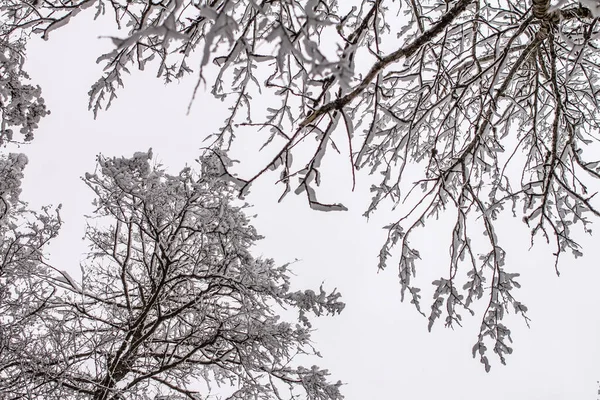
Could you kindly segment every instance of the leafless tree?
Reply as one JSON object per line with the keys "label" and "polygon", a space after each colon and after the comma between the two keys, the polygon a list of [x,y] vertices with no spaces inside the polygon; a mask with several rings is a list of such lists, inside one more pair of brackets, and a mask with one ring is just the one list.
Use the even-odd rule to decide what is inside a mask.
{"label": "leafless tree", "polygon": [[48,208],[39,213],[31,212],[19,199],[20,185],[27,159],[23,154],[11,154],[7,156],[0,156],[0,397],[6,398],[5,392],[26,392],[28,388],[21,375],[23,365],[33,365],[42,359],[44,351],[38,345],[37,337],[46,320],[50,302],[55,292],[53,285],[46,283],[47,270],[44,266],[43,253],[48,242],[57,235],[60,227],[60,217]]}
{"label": "leafless tree", "polygon": [[[47,360],[29,368],[21,368],[21,379],[28,382],[27,393],[16,393],[4,398],[83,399],[103,400],[168,398],[203,399],[211,385],[218,385],[232,399],[262,398],[267,399],[304,398],[318,400],[341,399],[339,384],[327,382],[328,372],[317,367],[305,368],[295,365],[294,357],[299,354],[313,354],[308,314],[337,314],[344,308],[337,292],[290,291],[288,265],[277,266],[272,259],[256,259],[248,252],[253,243],[260,238],[239,206],[234,206],[231,185],[215,177],[216,165],[205,158],[201,175],[187,167],[177,175],[169,175],[159,166],[150,166],[151,153],[141,152],[130,158],[98,158],[98,172],[85,175],[84,181],[96,194],[94,218],[89,221],[86,236],[91,245],[88,262],[82,267],[83,277],[79,283],[63,270],[50,281],[62,294],[53,297],[44,332],[40,339],[44,343]],[[297,311],[298,323],[285,322],[278,313],[284,308]]]}
{"label": "leafless tree", "polygon": [[[5,8],[6,38],[27,31],[48,35],[86,7],[95,7],[99,15],[111,9],[117,23],[125,30],[123,38],[114,38],[115,50],[100,57],[106,71],[90,92],[90,107],[95,112],[111,103],[127,69],[155,60],[159,76],[169,82],[195,70],[199,85],[216,69],[211,93],[228,101],[230,115],[214,137],[214,148],[226,151],[240,129],[262,129],[270,133],[264,145],[277,146],[276,156],[255,174],[229,170],[224,173],[237,176],[243,195],[254,181],[271,169],[279,170],[284,195],[291,191],[306,195],[310,207],[320,210],[345,210],[345,206],[319,201],[316,190],[323,174],[344,173],[321,170],[322,158],[345,154],[350,175],[363,168],[382,179],[372,187],[373,199],[365,214],[369,215],[381,206],[394,208],[401,204],[417,204],[387,226],[389,235],[380,253],[379,268],[384,268],[397,247],[401,289],[422,314],[420,290],[414,282],[419,251],[410,244],[411,233],[441,212],[453,213],[449,267],[435,283],[434,302],[428,316],[431,325],[444,314],[447,327],[461,322],[461,309],[473,313],[472,303],[483,298],[487,302],[473,354],[489,369],[486,341],[503,361],[509,351],[510,331],[502,322],[506,311],[521,314],[527,321],[526,308],[512,295],[518,274],[505,266],[505,253],[495,229],[497,217],[511,211],[521,216],[533,235],[554,243],[557,269],[561,253],[582,254],[574,232],[590,232],[590,217],[600,214],[589,187],[600,177],[600,167],[593,155],[598,139],[598,19],[600,11],[598,0],[561,0],[552,5],[549,0],[456,0],[370,0],[338,2],[334,0],[173,0],[155,1],[51,0],[29,4],[21,0],[7,0]],[[411,190],[405,177],[408,164],[421,167],[422,176]],[[488,243],[485,248],[474,247],[470,238],[483,232]],[[266,109],[253,105],[256,92],[272,102]],[[307,158],[298,150],[300,142],[312,150]],[[333,42],[338,49],[326,52],[324,43]]]}

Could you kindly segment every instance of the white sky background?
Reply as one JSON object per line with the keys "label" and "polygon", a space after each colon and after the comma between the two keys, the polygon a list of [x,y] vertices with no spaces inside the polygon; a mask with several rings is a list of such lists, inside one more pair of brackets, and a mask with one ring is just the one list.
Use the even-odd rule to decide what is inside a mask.
{"label": "white sky background", "polygon": [[[315,320],[316,331],[313,338],[324,359],[309,360],[330,369],[333,379],[346,382],[343,392],[348,400],[379,399],[545,399],[596,399],[596,382],[600,377],[600,300],[599,237],[580,237],[585,256],[576,261],[568,254],[562,259],[560,279],[555,276],[551,252],[541,242],[530,252],[528,230],[518,219],[508,219],[500,226],[499,237],[508,253],[507,270],[521,273],[519,299],[530,308],[531,330],[520,319],[509,315],[507,323],[513,332],[514,353],[507,358],[508,366],[502,366],[489,348],[492,369],[489,375],[470,353],[479,329],[480,315],[473,318],[463,313],[464,327],[453,331],[443,327],[443,320],[435,324],[432,334],[427,332],[427,319],[420,317],[409,302],[401,303],[395,265],[377,274],[377,256],[386,232],[380,228],[396,216],[383,208],[368,222],[361,216],[369,202],[368,177],[359,173],[356,193],[352,194],[346,163],[338,163],[319,193],[321,202],[342,202],[351,209],[344,213],[323,213],[310,210],[303,196],[289,195],[283,203],[277,204],[281,188],[272,186],[278,172],[267,176],[254,185],[247,200],[255,206],[250,211],[258,215],[253,224],[265,238],[257,247],[255,254],[275,258],[279,263],[300,259],[294,266],[298,287],[317,287],[323,281],[327,289],[338,288],[348,306],[339,317]],[[87,92],[102,71],[94,61],[104,51],[110,50],[110,40],[96,38],[108,34],[111,21],[91,23],[92,10],[78,15],[68,26],[53,32],[47,42],[36,39],[29,43],[27,69],[34,83],[39,84],[52,114],[44,119],[32,144],[20,148],[29,155],[22,198],[33,206],[62,203],[65,224],[59,238],[51,246],[51,263],[79,277],[79,262],[86,249],[82,239],[85,225],[84,214],[91,214],[91,193],[78,177],[94,168],[96,155],[125,156],[152,148],[160,161],[173,173],[196,159],[206,136],[222,124],[227,109],[208,94],[200,92],[189,116],[185,114],[195,81],[193,77],[166,87],[155,76],[156,70],[149,65],[146,72],[136,72],[125,79],[125,86],[110,111],[101,113],[96,121],[87,109]],[[431,281],[447,273],[448,224],[430,224],[420,237],[419,282],[425,293],[422,304],[427,315],[431,301]],[[249,177],[266,157],[249,151],[245,163]]]}

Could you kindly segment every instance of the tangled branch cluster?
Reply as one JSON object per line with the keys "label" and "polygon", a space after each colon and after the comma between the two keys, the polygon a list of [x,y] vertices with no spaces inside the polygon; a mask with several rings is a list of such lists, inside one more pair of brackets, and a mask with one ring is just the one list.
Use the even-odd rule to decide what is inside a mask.
{"label": "tangled branch cluster", "polygon": [[[330,384],[327,370],[297,366],[292,361],[299,354],[319,354],[312,348],[309,315],[338,314],[344,307],[338,292],[291,291],[288,265],[277,266],[272,259],[255,259],[248,250],[259,237],[240,207],[231,206],[233,192],[229,185],[208,172],[199,175],[189,168],[174,176],[151,164],[149,153],[137,153],[131,158],[98,158],[99,171],[85,176],[84,181],[96,194],[96,210],[85,236],[91,245],[88,260],[82,267],[83,275],[80,284],[64,271],[54,268],[42,256],[45,243],[57,234],[61,218],[38,215],[23,234],[15,227],[7,231],[2,224],[2,268],[0,272],[2,323],[0,330],[0,392],[3,399],[89,399],[98,400],[170,398],[203,399],[215,384],[232,399],[258,398],[279,400],[303,395],[308,399],[320,400],[341,399],[340,382]],[[279,317],[283,308],[298,311],[298,322],[294,324]],[[14,218],[24,218],[17,210],[10,210]]]}

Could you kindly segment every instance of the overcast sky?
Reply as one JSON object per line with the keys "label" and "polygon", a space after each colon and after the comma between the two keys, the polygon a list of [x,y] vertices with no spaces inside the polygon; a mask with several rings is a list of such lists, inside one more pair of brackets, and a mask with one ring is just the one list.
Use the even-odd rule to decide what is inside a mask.
{"label": "overcast sky", "polygon": [[[427,333],[427,320],[419,316],[410,303],[401,303],[395,266],[377,274],[377,255],[385,234],[381,227],[398,215],[383,210],[368,221],[361,216],[368,202],[368,177],[358,174],[358,189],[354,194],[343,166],[331,165],[339,170],[335,180],[326,181],[321,195],[324,202],[343,202],[351,209],[344,213],[322,213],[310,210],[303,197],[292,195],[277,205],[280,188],[272,186],[277,175],[269,175],[255,184],[247,201],[253,205],[251,212],[257,214],[254,224],[265,238],[254,251],[282,263],[299,259],[294,268],[297,287],[338,287],[348,306],[339,317],[318,319],[313,340],[324,357],[313,362],[330,369],[333,377],[346,383],[343,392],[348,400],[383,399],[546,399],[596,399],[597,381],[600,377],[600,270],[598,266],[600,237],[581,237],[585,255],[576,261],[568,254],[562,259],[560,279],[555,275],[550,250],[541,242],[529,252],[529,237],[525,226],[517,219],[503,221],[499,235],[508,253],[508,271],[522,273],[519,299],[529,307],[531,330],[518,317],[508,316],[508,324],[513,331],[514,353],[507,358],[507,366],[501,366],[490,349],[492,369],[488,375],[471,353],[479,328],[480,316],[472,318],[465,314],[464,327],[451,331],[438,322],[431,333]],[[152,147],[159,160],[173,173],[196,160],[205,138],[221,124],[227,110],[207,94],[199,95],[189,116],[185,116],[195,80],[191,78],[165,88],[152,69],[126,77],[125,86],[112,108],[95,119],[87,109],[87,92],[101,72],[94,59],[110,48],[110,41],[97,36],[111,34],[107,23],[92,23],[90,11],[79,15],[66,27],[53,32],[49,41],[33,40],[29,43],[27,69],[35,83],[39,84],[52,114],[44,119],[33,143],[20,149],[30,155],[22,197],[33,206],[62,203],[65,223],[61,236],[51,245],[51,263],[77,277],[83,251],[84,214],[91,213],[91,193],[78,177],[94,168],[96,154],[125,157]],[[419,265],[419,282],[426,292],[422,304],[429,310],[431,281],[447,271],[448,225],[442,221],[425,229],[417,242],[424,258]],[[254,142],[242,137],[236,150],[250,176],[266,158],[254,152],[247,157],[239,149]]]}

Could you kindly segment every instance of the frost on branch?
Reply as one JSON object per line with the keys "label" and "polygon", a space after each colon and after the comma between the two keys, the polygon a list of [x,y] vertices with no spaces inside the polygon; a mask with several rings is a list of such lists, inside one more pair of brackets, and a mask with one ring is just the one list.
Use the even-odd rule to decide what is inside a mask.
{"label": "frost on branch", "polygon": [[[41,119],[49,113],[42,97],[40,87],[27,84],[29,77],[23,69],[24,58],[24,40],[9,42],[4,35],[6,27],[0,23],[0,147],[10,142],[21,141],[31,141]],[[12,130],[18,130],[18,135]],[[0,9],[0,19],[2,11]]]}
{"label": "frost on branch", "polygon": [[[151,165],[151,151],[136,153],[132,158],[110,158],[99,156],[97,170],[82,179],[94,193],[96,210],[89,221],[85,239],[90,243],[89,257],[82,268],[82,288],[63,292],[53,303],[53,319],[48,318],[47,347],[55,346],[52,355],[46,362],[21,373],[40,397],[51,395],[63,398],[97,399],[116,398],[122,399],[175,398],[205,398],[215,385],[235,399],[285,399],[338,400],[340,383],[330,383],[327,370],[295,366],[294,357],[297,353],[317,355],[310,340],[309,315],[339,314],[344,306],[336,292],[291,291],[288,265],[277,266],[273,260],[256,258],[250,252],[252,244],[260,238],[240,206],[233,205],[234,193],[230,183],[209,172],[213,170],[201,157],[199,169],[210,173],[199,174],[189,167],[172,176],[159,165]],[[285,321],[278,314],[283,308],[298,311],[298,322]]]}
{"label": "frost on branch", "polygon": [[26,365],[36,365],[45,358],[44,341],[39,338],[43,331],[48,313],[48,302],[54,294],[53,286],[46,282],[47,269],[45,265],[44,254],[45,248],[49,241],[57,235],[60,225],[57,209],[54,213],[49,207],[43,208],[41,212],[32,212],[19,199],[21,180],[28,159],[22,154],[9,154],[8,156],[0,155],[0,386],[3,398],[12,399],[14,394],[26,394],[28,387],[28,381],[23,379],[22,368]]}
{"label": "frost on branch", "polygon": [[[531,240],[540,239],[554,246],[555,270],[564,252],[579,258],[583,251],[575,239],[577,232],[591,233],[591,218],[600,215],[594,186],[600,181],[600,164],[597,159],[600,91],[599,27],[589,3],[560,2],[555,8],[540,0],[522,2],[461,0],[453,2],[415,2],[355,1],[351,10],[322,2],[304,2],[328,17],[320,23],[322,36],[334,23],[339,45],[333,67],[320,69],[322,77],[302,65],[302,58],[293,56],[260,65],[238,47],[221,67],[213,92],[226,94],[233,104],[224,129],[218,133],[216,144],[227,148],[235,135],[235,123],[271,132],[264,145],[276,148],[275,156],[246,181],[250,184],[272,169],[279,172],[284,195],[295,189],[295,194],[306,194],[310,206],[319,210],[316,191],[326,174],[336,176],[344,170],[326,171],[321,167],[325,158],[346,157],[353,182],[357,170],[367,171],[375,177],[372,201],[365,213],[367,217],[382,207],[402,213],[387,226],[388,238],[380,251],[380,269],[397,259],[402,294],[429,320],[430,330],[440,318],[450,328],[461,324],[461,312],[476,314],[478,304],[484,310],[477,339],[479,359],[489,368],[485,352],[489,346],[503,363],[510,352],[510,331],[505,325],[507,312],[515,312],[527,323],[526,308],[516,297],[516,266],[505,265],[504,238],[497,235],[495,227],[508,213],[521,218],[531,232]],[[433,284],[434,300],[426,313],[417,279],[420,252],[411,241],[414,233],[444,213],[453,215],[447,264]],[[251,97],[253,89],[275,93],[264,117],[252,112],[254,104],[264,105],[264,95],[258,104]],[[280,54],[296,47],[284,41],[276,41],[273,54]],[[357,57],[368,66],[359,72],[347,67]],[[267,80],[258,81],[248,64],[265,73]],[[343,81],[334,71],[346,70]],[[239,66],[227,76],[229,65]]]}

